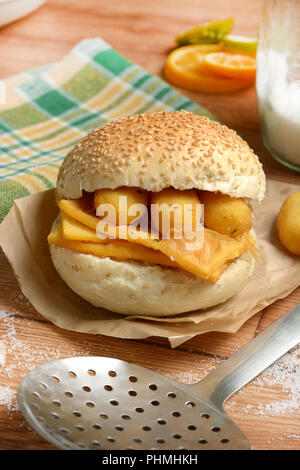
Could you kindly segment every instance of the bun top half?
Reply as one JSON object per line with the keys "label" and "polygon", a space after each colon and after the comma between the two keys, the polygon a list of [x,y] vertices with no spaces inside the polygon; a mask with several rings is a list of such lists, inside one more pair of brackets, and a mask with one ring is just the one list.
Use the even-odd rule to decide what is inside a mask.
{"label": "bun top half", "polygon": [[156,192],[171,187],[179,190],[196,189],[223,193],[233,197],[243,197],[260,201],[265,195],[265,175],[258,158],[243,139],[227,127],[202,116],[185,111],[159,112],[134,115],[115,120],[93,131],[85,137],[68,153],[63,162],[58,177],[57,184],[58,196],[69,199],[79,199],[82,195],[82,189],[90,192],[104,188],[114,189],[121,186],[135,187]]}

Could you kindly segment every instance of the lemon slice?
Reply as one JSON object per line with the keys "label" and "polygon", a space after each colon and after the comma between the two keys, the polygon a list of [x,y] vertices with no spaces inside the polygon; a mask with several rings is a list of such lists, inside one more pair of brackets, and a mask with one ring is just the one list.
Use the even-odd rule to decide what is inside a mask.
{"label": "lemon slice", "polygon": [[227,35],[223,37],[223,43],[224,49],[230,51],[235,52],[239,52],[254,55],[256,54],[258,42],[256,38],[234,35]]}
{"label": "lemon slice", "polygon": [[183,46],[193,44],[200,44],[217,43],[221,41],[224,36],[228,34],[231,30],[234,24],[234,18],[226,18],[226,19],[208,23],[203,24],[182,33],[176,36],[175,40],[178,46]]}
{"label": "lemon slice", "polygon": [[205,63],[205,57],[221,51],[223,45],[219,44],[207,44],[205,45],[193,45],[177,48],[168,55],[164,71],[165,78],[173,84],[189,90],[204,93],[225,93],[237,91],[252,85],[252,79],[230,78],[221,76],[213,71]]}

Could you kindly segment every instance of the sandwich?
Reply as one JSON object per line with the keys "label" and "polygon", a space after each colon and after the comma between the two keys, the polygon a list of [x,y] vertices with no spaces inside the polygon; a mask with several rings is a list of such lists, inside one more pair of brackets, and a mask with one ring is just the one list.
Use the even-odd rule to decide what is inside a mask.
{"label": "sandwich", "polygon": [[66,156],[58,174],[56,196],[59,214],[52,226],[48,239],[51,257],[56,270],[67,285],[81,297],[95,306],[126,315],[142,315],[150,317],[165,317],[215,306],[238,294],[245,286],[253,273],[258,254],[252,222],[253,202],[263,200],[265,189],[265,176],[261,163],[245,141],[232,130],[205,117],[184,111],[139,114],[121,118],[94,130],[80,141]]}

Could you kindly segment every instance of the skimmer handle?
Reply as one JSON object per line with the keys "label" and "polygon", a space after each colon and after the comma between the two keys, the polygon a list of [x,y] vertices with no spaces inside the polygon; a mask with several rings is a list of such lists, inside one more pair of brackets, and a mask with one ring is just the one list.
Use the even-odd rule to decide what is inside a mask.
{"label": "skimmer handle", "polygon": [[197,387],[199,391],[199,395],[204,396],[218,408],[223,411],[224,403],[234,392],[238,390],[289,350],[300,342],[300,303],[295,308],[290,311],[241,348],[206,377],[196,384],[190,386],[193,393],[197,394]]}

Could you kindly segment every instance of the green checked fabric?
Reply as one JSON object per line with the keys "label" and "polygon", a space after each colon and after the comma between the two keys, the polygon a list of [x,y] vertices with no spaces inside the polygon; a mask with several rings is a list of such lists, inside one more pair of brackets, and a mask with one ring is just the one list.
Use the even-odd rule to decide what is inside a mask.
{"label": "green checked fabric", "polygon": [[49,65],[11,77],[5,81],[6,95],[6,105],[0,105],[0,191],[1,198],[0,221],[4,218],[11,207],[14,199],[55,186],[58,169],[64,157],[77,141],[95,128],[103,125],[108,121],[122,116],[136,113],[184,109],[213,118],[205,109],[184,97],[162,80],[151,75],[140,67],[131,63],[120,55],[100,38],[83,40],[59,63]]}

